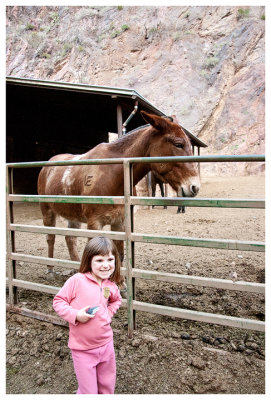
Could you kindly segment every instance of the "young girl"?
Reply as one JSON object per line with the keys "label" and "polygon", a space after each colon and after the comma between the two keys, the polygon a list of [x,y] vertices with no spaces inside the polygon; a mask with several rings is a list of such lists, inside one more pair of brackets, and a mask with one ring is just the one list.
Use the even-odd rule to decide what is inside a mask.
{"label": "young girl", "polygon": [[[96,237],[89,241],[84,250],[80,266],[79,272],[68,279],[53,300],[53,308],[62,318],[69,322],[69,341],[68,345],[71,350],[78,386],[77,394],[113,394],[116,380],[116,367],[113,343],[113,332],[110,325],[111,319],[121,305],[122,298],[117,286],[121,281],[120,270],[120,262],[117,249],[111,240],[103,237]],[[98,306],[98,311],[91,316],[86,310]]]}

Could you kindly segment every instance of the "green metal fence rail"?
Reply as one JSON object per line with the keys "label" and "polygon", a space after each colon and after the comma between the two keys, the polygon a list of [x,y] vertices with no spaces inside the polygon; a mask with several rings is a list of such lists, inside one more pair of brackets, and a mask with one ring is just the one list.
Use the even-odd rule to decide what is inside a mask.
{"label": "green metal fence rail", "polygon": [[[52,286],[16,279],[16,261],[22,261],[47,265],[78,268],[80,262],[16,253],[15,242],[15,232],[27,232],[45,234],[52,234],[88,237],[103,235],[115,240],[125,240],[126,263],[121,273],[126,276],[127,290],[127,300],[123,301],[128,313],[128,333],[131,337],[135,326],[136,310],[200,321],[228,326],[261,331],[265,331],[265,323],[261,321],[195,311],[140,302],[135,299],[135,279],[139,278],[144,279],[193,285],[265,294],[265,284],[240,281],[234,282],[230,280],[199,277],[136,269],[134,263],[134,246],[136,242],[164,244],[233,250],[251,251],[262,252],[266,250],[264,242],[179,237],[156,235],[138,234],[133,232],[133,210],[135,205],[156,205],[201,207],[244,208],[265,209],[265,203],[264,199],[220,199],[198,198],[178,198],[136,197],[132,195],[132,168],[135,163],[176,162],[265,162],[265,155],[243,155],[239,156],[202,156],[180,157],[153,157],[122,159],[102,159],[67,161],[13,163],[7,164],[7,190],[6,202],[7,224],[7,253],[8,269],[7,284],[9,288],[9,304],[7,308],[14,312],[55,323],[63,324],[59,318],[42,313],[17,307],[17,287],[47,293],[56,294],[60,288]],[[13,168],[28,168],[48,166],[93,165],[94,164],[123,164],[124,174],[124,196],[55,196],[21,195],[13,194]],[[14,224],[13,207],[13,202],[44,202],[102,204],[124,204],[125,218],[125,232],[48,227],[18,224]]]}

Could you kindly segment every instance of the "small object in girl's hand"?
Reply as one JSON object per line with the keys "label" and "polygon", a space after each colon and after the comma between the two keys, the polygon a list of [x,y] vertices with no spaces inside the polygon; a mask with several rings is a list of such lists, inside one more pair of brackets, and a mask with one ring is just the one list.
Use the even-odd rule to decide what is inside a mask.
{"label": "small object in girl's hand", "polygon": [[86,312],[91,315],[95,314],[98,310],[99,308],[99,306],[94,306],[96,307],[89,308]]}

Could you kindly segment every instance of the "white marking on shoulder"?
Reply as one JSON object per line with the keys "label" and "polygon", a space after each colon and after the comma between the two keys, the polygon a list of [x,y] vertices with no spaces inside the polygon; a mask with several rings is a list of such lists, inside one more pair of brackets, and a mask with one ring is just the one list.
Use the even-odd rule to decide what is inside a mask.
{"label": "white marking on shoulder", "polygon": [[80,154],[79,155],[75,155],[73,158],[73,160],[80,160],[81,156],[84,156]]}
{"label": "white marking on shoulder", "polygon": [[[75,178],[72,178],[71,175],[72,170],[73,166],[71,165],[66,168],[63,174],[61,181],[64,186],[71,186],[74,182]],[[80,155],[76,155],[71,159],[74,160],[79,160],[81,157],[81,153]],[[66,188],[64,187],[65,192],[66,192]]]}
{"label": "white marking on shoulder", "polygon": [[51,181],[54,175],[55,171],[55,167],[54,166],[48,169],[46,184],[46,188],[47,187],[50,185],[50,181]]}
{"label": "white marking on shoulder", "polygon": [[65,170],[61,181],[62,181],[63,184],[69,185],[70,183],[70,175],[72,167],[73,166],[67,166]]}

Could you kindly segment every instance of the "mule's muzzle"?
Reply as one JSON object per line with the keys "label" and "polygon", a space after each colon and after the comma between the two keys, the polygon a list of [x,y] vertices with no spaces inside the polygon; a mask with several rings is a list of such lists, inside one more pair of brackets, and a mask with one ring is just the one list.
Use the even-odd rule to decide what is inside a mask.
{"label": "mule's muzzle", "polygon": [[195,197],[198,193],[200,188],[199,187],[199,186],[194,185],[190,185],[190,187],[191,197]]}
{"label": "mule's muzzle", "polygon": [[180,188],[177,193],[179,197],[195,197],[198,193],[200,189],[200,185],[195,184],[191,184],[189,185],[185,185]]}

